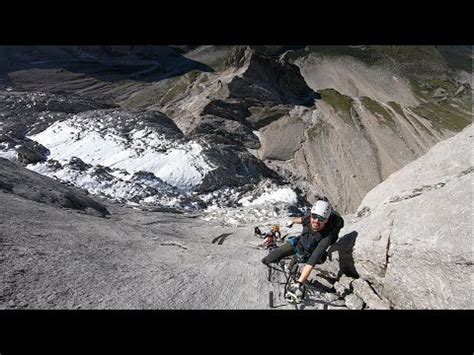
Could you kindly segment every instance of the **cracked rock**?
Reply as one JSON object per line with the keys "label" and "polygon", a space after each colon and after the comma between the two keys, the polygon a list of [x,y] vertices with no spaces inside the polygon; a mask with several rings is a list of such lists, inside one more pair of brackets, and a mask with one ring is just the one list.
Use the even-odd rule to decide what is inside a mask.
{"label": "cracked rock", "polygon": [[349,277],[345,275],[342,275],[340,279],[334,284],[334,287],[337,293],[338,294],[342,297],[350,293],[351,289],[351,284],[354,280],[354,278]]}
{"label": "cracked rock", "polygon": [[375,293],[367,282],[367,281],[361,279],[357,279],[352,282],[352,286],[354,294],[360,297],[366,304],[369,309],[391,309],[388,301],[382,299]]}
{"label": "cracked rock", "polygon": [[361,298],[354,294],[348,294],[345,298],[345,304],[347,308],[354,310],[359,310],[363,309],[364,303],[364,302]]}

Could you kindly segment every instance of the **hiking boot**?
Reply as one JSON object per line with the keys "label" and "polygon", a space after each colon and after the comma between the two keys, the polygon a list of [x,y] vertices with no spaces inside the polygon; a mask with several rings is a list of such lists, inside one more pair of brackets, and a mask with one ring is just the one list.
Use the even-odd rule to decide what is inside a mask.
{"label": "hiking boot", "polygon": [[298,282],[294,282],[289,285],[285,298],[290,302],[293,303],[301,303],[304,292],[303,286],[302,284]]}

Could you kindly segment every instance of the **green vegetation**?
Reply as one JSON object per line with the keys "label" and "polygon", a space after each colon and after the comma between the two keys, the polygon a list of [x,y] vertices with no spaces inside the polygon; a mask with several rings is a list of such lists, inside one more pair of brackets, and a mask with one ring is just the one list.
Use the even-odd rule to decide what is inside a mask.
{"label": "green vegetation", "polygon": [[308,46],[290,53],[289,58],[295,60],[301,57],[311,54],[319,57],[334,58],[345,56],[351,57],[364,63],[370,66],[384,66],[390,68],[395,71],[404,76],[411,77],[417,77],[438,74],[448,71],[450,69],[461,69],[470,72],[472,67],[471,49],[470,46],[438,46],[380,45],[360,45],[358,46]]}
{"label": "green vegetation", "polygon": [[159,82],[155,85],[151,85],[136,93],[123,102],[122,107],[129,109],[142,109],[157,104],[163,105],[173,100],[181,93],[185,91],[190,84],[198,80],[200,82],[204,82],[208,80],[207,76],[198,70],[192,70],[178,77],[169,78]]}
{"label": "green vegetation", "polygon": [[373,65],[377,63],[379,59],[376,52],[369,46],[308,46],[304,49],[296,50],[288,55],[288,59],[295,60],[301,57],[306,55],[311,54],[322,57],[334,58],[343,56],[347,56],[352,57],[361,61],[369,65]]}
{"label": "green vegetation", "polygon": [[371,112],[381,119],[381,122],[386,125],[394,126],[395,124],[392,115],[382,106],[376,101],[364,96],[361,99],[362,104]]}
{"label": "green vegetation", "polygon": [[407,122],[411,122],[409,118],[408,117],[410,117],[413,122],[417,122],[417,124],[416,124],[419,129],[422,130],[432,137],[434,137],[433,133],[424,125],[418,122],[417,118],[415,118],[412,114],[408,113]]}
{"label": "green vegetation", "polygon": [[253,116],[265,117],[280,116],[281,116],[287,113],[289,109],[279,107],[277,106],[264,106],[260,107],[256,106],[252,106],[247,109],[252,113]]}
{"label": "green vegetation", "polygon": [[429,87],[434,89],[439,88],[446,90],[446,92],[450,94],[454,94],[457,88],[454,81],[453,80],[445,79],[439,77],[435,77],[427,82],[425,85]]}
{"label": "green vegetation", "polygon": [[215,60],[210,66],[216,71],[222,71],[228,68],[228,56],[224,56]]}
{"label": "green vegetation", "polygon": [[193,70],[188,72],[183,76],[191,82],[193,82],[199,77],[202,72],[198,70]]}
{"label": "green vegetation", "polygon": [[[441,130],[445,129],[455,131],[459,131],[472,122],[472,88],[468,87],[462,91],[461,84],[453,78],[453,70],[472,71],[472,46],[371,46],[308,46],[290,53],[289,58],[293,60],[311,54],[318,57],[335,58],[343,56],[349,56],[370,66],[374,65],[384,67],[409,81],[413,92],[423,103],[411,110],[431,121],[436,129]],[[349,100],[341,100],[337,92],[331,91],[323,92],[323,100],[327,102],[339,113],[346,112],[340,115],[346,122],[350,122]],[[389,125],[395,125],[391,113],[378,103],[368,98],[362,98],[362,102],[367,109],[381,118],[382,123]],[[390,103],[391,107],[398,113],[406,118],[398,104]]]}
{"label": "green vegetation", "polygon": [[236,46],[225,45],[227,46],[219,46],[214,53],[210,56],[205,58],[202,62],[210,67],[215,71],[220,71],[225,70],[228,58],[232,53]]}
{"label": "green vegetation", "polygon": [[142,109],[150,106],[157,103],[159,99],[163,94],[163,87],[151,86],[136,93],[121,104],[126,109]]}
{"label": "green vegetation", "polygon": [[261,107],[253,106],[248,109],[252,115],[246,119],[248,121],[254,125],[254,127],[258,129],[267,125],[285,115],[288,113],[288,109],[275,106],[267,106]]}
{"label": "green vegetation", "polygon": [[472,72],[472,46],[467,45],[465,46],[438,46],[438,50],[443,57],[451,68],[463,70],[467,72]]}
{"label": "green vegetation", "polygon": [[467,126],[472,123],[472,115],[467,114],[458,108],[452,106],[445,102],[438,104],[431,102],[423,103],[412,109],[412,111],[432,122],[435,129],[439,131],[446,129],[452,131],[458,132]]}
{"label": "green vegetation", "polygon": [[[402,108],[400,104],[392,101],[387,103],[389,104],[388,105],[394,109],[400,116],[404,118],[413,129],[415,134],[416,134],[420,135],[417,128],[416,128],[414,123],[405,115]],[[429,133],[428,134],[432,135],[432,133],[423,126],[422,126],[424,130],[425,130]],[[413,120],[415,119],[413,118],[412,118]]]}
{"label": "green vegetation", "polygon": [[350,111],[352,106],[353,100],[351,97],[340,94],[337,90],[331,89],[326,89],[318,91],[322,100],[331,106],[347,124],[354,125],[352,120]]}
{"label": "green vegetation", "polygon": [[181,93],[182,93],[187,89],[188,85],[184,79],[180,78],[174,78],[172,83],[169,90],[164,94],[160,101],[160,105],[164,105],[173,100]]}
{"label": "green vegetation", "polygon": [[209,79],[208,75],[204,74],[199,78],[198,82],[201,83],[207,82]]}
{"label": "green vegetation", "polygon": [[403,112],[403,110],[400,104],[392,101],[387,103],[389,104],[388,105],[392,107],[398,114],[406,118]]}
{"label": "green vegetation", "polygon": [[[411,87],[415,95],[422,99],[424,102],[417,106],[412,108],[413,112],[429,120],[439,132],[445,129],[458,132],[468,125],[472,123],[472,100],[470,87],[462,94],[455,96],[460,84],[453,80],[446,75],[441,75],[424,81],[416,80],[410,81]],[[438,92],[438,96],[441,88],[441,95],[436,97]]]}

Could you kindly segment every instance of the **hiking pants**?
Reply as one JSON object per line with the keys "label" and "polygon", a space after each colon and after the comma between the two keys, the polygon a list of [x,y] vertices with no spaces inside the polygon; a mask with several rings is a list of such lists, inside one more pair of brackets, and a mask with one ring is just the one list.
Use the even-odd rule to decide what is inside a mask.
{"label": "hiking pants", "polygon": [[275,263],[278,262],[285,257],[287,257],[295,254],[296,253],[292,245],[288,243],[285,244],[277,248],[272,250],[267,256],[262,259],[262,263],[266,264],[267,265],[271,263]]}

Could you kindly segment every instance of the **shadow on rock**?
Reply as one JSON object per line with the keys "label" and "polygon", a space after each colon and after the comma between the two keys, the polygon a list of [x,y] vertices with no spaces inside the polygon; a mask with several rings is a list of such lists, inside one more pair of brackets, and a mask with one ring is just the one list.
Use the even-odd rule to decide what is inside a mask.
{"label": "shadow on rock", "polygon": [[[340,303],[336,302],[339,298],[334,292],[328,291],[323,291],[325,288],[322,284],[320,288],[319,286],[308,287],[306,291],[306,296],[303,301],[300,307],[301,310],[309,306],[315,306],[319,304],[324,306],[324,309],[327,309],[328,306],[337,307],[344,307]],[[324,295],[329,295],[333,296],[334,300],[325,300],[326,296]]]}
{"label": "shadow on rock", "polygon": [[170,46],[147,46],[147,48],[132,48],[137,46],[104,46],[91,46],[87,48],[78,46],[67,47],[63,46],[6,46],[0,50],[0,78],[7,79],[9,72],[22,70],[39,69],[48,69],[67,70],[71,72],[87,75],[101,81],[114,81],[128,79],[144,82],[153,82],[178,76],[194,70],[205,72],[214,72],[212,68],[207,65],[188,58],[179,50]]}

